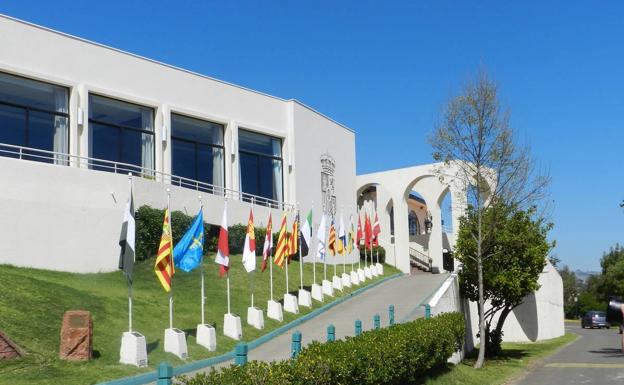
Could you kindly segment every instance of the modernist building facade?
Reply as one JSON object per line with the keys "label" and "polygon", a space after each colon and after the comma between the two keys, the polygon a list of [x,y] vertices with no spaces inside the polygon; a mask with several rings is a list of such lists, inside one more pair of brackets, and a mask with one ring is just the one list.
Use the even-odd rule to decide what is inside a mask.
{"label": "modernist building facade", "polygon": [[241,87],[8,17],[0,16],[0,171],[4,187],[0,192],[0,234],[0,263],[82,272],[108,271],[116,269],[117,240],[123,207],[128,195],[128,173],[132,173],[136,208],[144,204],[163,208],[167,189],[171,190],[172,209],[194,214],[202,201],[206,222],[219,224],[224,203],[228,201],[230,223],[246,223],[249,209],[253,204],[257,224],[264,225],[271,209],[275,219],[286,209],[293,220],[296,208],[306,211],[314,207],[314,222],[319,223],[321,211],[355,213],[355,147],[353,131],[295,100],[286,100]]}

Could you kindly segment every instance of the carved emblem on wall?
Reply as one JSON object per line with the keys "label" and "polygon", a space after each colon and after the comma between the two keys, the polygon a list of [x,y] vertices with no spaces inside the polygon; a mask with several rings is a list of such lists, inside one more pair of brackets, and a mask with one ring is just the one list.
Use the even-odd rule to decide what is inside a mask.
{"label": "carved emblem on wall", "polygon": [[333,157],[328,154],[323,154],[321,157],[321,179],[322,201],[322,207],[324,212],[330,215],[334,216],[336,212],[335,178],[335,161]]}

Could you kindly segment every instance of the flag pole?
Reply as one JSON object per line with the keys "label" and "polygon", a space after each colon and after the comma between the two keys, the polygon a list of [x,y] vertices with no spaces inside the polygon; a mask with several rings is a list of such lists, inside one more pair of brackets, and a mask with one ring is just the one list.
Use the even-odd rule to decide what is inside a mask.
{"label": "flag pole", "polygon": [[[285,260],[286,258],[285,262],[286,286],[286,294],[290,293],[289,292],[289,276],[288,271],[289,259],[289,252],[288,248],[290,247],[290,242],[287,242],[288,247],[289,246],[286,251]],[[286,230],[286,238],[288,238],[288,234]],[[286,218],[288,218],[288,214],[286,214]],[[286,225],[288,222],[289,221],[286,221]],[[287,226],[286,229],[287,231]]]}
{"label": "flag pole", "polygon": [[[313,283],[316,284],[316,264],[317,254],[313,254]],[[311,242],[314,232],[313,223],[310,223],[311,234],[310,235],[310,245],[309,243],[308,248],[309,250],[313,242]],[[313,211],[314,206],[314,202],[312,200],[312,206],[311,210]]]}
{"label": "flag pole", "polygon": [[[269,246],[269,252],[270,282],[270,300],[273,301],[273,265],[274,263],[272,254],[272,250],[273,248]],[[271,234],[269,234],[270,238],[269,239],[269,245],[271,244],[273,235],[271,229]]]}
{"label": "flag pole", "polygon": [[328,248],[327,241],[328,240],[326,230],[324,229],[323,228],[324,232],[325,244],[323,256],[323,260],[324,276],[324,280],[327,280],[327,252]]}
{"label": "flag pole", "polygon": [[[128,288],[128,304],[129,324],[129,332],[132,332],[132,283],[130,277],[125,277],[127,278]],[[130,171],[128,174],[128,179],[130,194],[130,201],[132,198],[132,174]]]}
{"label": "flag pole", "polygon": [[[171,275],[170,280],[169,303],[169,321],[170,329],[174,328],[173,327],[173,280]],[[171,220],[170,201],[170,188],[167,188],[167,201],[168,223],[170,234],[172,234]],[[173,263],[173,255],[170,255],[170,262]],[[172,249],[171,252],[172,254]]]}
{"label": "flag pole", "polygon": [[[201,291],[201,324],[204,325],[205,323],[205,299],[206,301],[205,292],[205,280],[204,273],[203,256],[200,265],[200,269]],[[202,211],[202,217],[203,215],[203,207],[202,196],[200,195],[199,194],[198,198],[200,206],[200,210]]]}
{"label": "flag pole", "polygon": [[345,239],[344,237],[345,243],[346,244],[342,244],[342,239],[341,241],[342,247],[341,249],[343,253],[343,274],[346,274],[346,259],[347,255],[346,250],[347,247],[346,242],[347,238],[346,233],[346,229],[345,229],[344,228],[344,220],[343,216],[344,208],[345,207],[341,206],[341,226],[343,230],[345,230]]}
{"label": "flag pole", "polygon": [[[230,286],[229,267],[229,261],[228,263],[228,268],[226,271],[226,275],[227,275],[226,279],[227,291],[227,306],[228,314],[231,314],[230,292]],[[225,200],[226,214],[227,212],[227,206],[228,200],[226,196]],[[227,222],[227,214],[226,216],[226,224]],[[229,257],[229,251],[228,253],[228,259]]]}
{"label": "flag pole", "polygon": [[[302,291],[304,287],[303,282],[303,262],[302,249],[301,244],[302,246],[301,237],[301,229],[300,223],[299,223],[297,227],[298,231],[297,237],[298,241],[299,265],[300,263],[300,288]],[[300,210],[299,203],[297,203],[297,217],[300,221]]]}
{"label": "flag pole", "polygon": [[[254,269],[250,274],[249,272],[249,281],[251,296],[251,307],[254,308],[254,290],[255,286],[254,284],[255,266]],[[253,213],[255,199],[252,195],[251,200],[251,212]],[[255,225],[254,227],[254,248],[255,246]],[[254,250],[254,257],[255,255],[255,248]],[[254,267],[255,265],[255,260],[254,262]]]}

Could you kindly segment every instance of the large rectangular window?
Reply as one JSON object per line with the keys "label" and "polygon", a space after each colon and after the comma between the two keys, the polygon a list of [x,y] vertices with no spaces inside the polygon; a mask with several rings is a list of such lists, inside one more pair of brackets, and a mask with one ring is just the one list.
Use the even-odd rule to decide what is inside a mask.
{"label": "large rectangular window", "polygon": [[[281,139],[274,137],[245,130],[239,129],[239,160],[242,192],[280,202],[283,201],[283,177],[282,173],[283,165],[281,148],[282,144]],[[258,203],[263,203],[261,199]]]}
{"label": "large rectangular window", "polygon": [[154,165],[154,152],[153,109],[130,103],[95,95],[89,95],[90,156],[94,158],[119,163],[123,163],[128,165],[115,165],[111,163],[94,161],[93,165],[94,169],[123,173],[136,172],[142,175],[151,175]]}
{"label": "large rectangular window", "polygon": [[206,183],[220,188],[214,189],[210,186],[203,186],[203,190],[213,193],[222,193],[224,185],[224,147],[223,143],[224,131],[224,126],[222,125],[177,114],[171,114],[171,123],[172,163],[172,173],[175,177],[173,181],[184,185],[190,182],[177,177],[186,178]]}
{"label": "large rectangular window", "polygon": [[23,159],[27,159],[60,164],[67,164],[68,141],[68,133],[69,122],[68,107],[69,93],[67,88],[3,73],[0,73],[0,155],[19,158],[20,150],[5,145],[21,146],[48,151],[53,151],[58,154],[51,154],[22,148]]}

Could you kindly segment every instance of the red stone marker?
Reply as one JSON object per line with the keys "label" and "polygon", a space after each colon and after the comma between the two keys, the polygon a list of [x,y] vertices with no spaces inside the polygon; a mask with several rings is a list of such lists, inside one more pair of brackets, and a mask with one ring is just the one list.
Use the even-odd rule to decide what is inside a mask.
{"label": "red stone marker", "polygon": [[24,355],[22,349],[17,346],[12,340],[1,331],[0,332],[0,360],[10,359],[20,357]]}
{"label": "red stone marker", "polygon": [[93,326],[90,311],[76,310],[65,312],[63,319],[60,338],[60,350],[59,355],[61,359],[68,360],[90,360],[92,357],[92,336]]}

